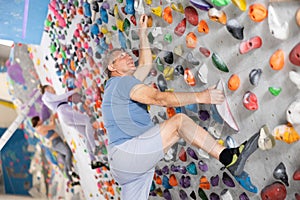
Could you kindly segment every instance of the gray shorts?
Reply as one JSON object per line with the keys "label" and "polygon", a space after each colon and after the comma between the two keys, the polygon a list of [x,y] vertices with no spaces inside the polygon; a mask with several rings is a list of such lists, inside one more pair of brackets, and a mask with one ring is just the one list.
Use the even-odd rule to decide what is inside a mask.
{"label": "gray shorts", "polygon": [[134,138],[122,144],[107,149],[109,155],[111,172],[116,181],[120,184],[122,193],[121,196],[122,200],[131,200],[135,199],[144,200],[148,199],[150,189],[154,174],[154,170],[156,165],[164,156],[161,134],[160,133],[160,125],[156,125],[141,135]]}

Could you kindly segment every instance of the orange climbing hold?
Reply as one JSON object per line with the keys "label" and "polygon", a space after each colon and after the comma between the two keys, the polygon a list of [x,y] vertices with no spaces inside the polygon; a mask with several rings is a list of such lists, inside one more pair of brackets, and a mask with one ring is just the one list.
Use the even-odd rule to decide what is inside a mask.
{"label": "orange climbing hold", "polygon": [[156,184],[161,185],[162,183],[162,179],[158,176],[157,175],[155,182],[156,180]]}
{"label": "orange climbing hold", "polygon": [[200,178],[200,182],[199,186],[200,188],[209,190],[210,188],[210,184],[207,178],[205,177],[207,176],[203,176]]}
{"label": "orange climbing hold", "polygon": [[268,13],[268,12],[265,6],[261,4],[257,3],[256,4],[252,4],[249,8],[249,10],[248,14],[251,20],[255,21],[256,22],[260,22],[262,21],[267,17]]}
{"label": "orange climbing hold", "polygon": [[280,49],[278,49],[270,58],[269,62],[270,66],[273,70],[281,70],[284,66],[284,51]]}
{"label": "orange climbing hold", "polygon": [[169,180],[169,184],[174,187],[175,186],[179,185],[178,184],[178,182],[175,175],[173,174],[171,174]]}
{"label": "orange climbing hold", "polygon": [[173,22],[172,11],[171,7],[169,6],[168,6],[164,9],[163,14],[163,19],[170,24]]}
{"label": "orange climbing hold", "polygon": [[208,15],[210,20],[220,23],[225,25],[227,22],[227,17],[225,12],[221,10],[217,10],[216,8],[211,8],[210,10],[209,8]]}
{"label": "orange climbing hold", "polygon": [[176,114],[176,112],[174,108],[172,107],[167,107],[167,112],[168,118],[170,118]]}
{"label": "orange climbing hold", "polygon": [[187,34],[186,39],[186,46],[189,48],[195,48],[197,45],[197,36],[192,32],[191,32]]}
{"label": "orange climbing hold", "polygon": [[201,20],[198,25],[198,32],[202,33],[206,33],[206,35],[209,31],[209,29],[208,25],[205,20]]}
{"label": "orange climbing hold", "polygon": [[77,11],[77,12],[79,15],[83,15],[83,8],[84,7],[80,6]]}
{"label": "orange climbing hold", "polygon": [[238,75],[236,74],[234,74],[229,78],[228,83],[228,88],[233,91],[237,90],[239,88],[240,84],[240,79]]}
{"label": "orange climbing hold", "polygon": [[297,25],[300,27],[300,8],[299,8],[296,13],[296,17],[295,15]]}
{"label": "orange climbing hold", "polygon": [[152,27],[153,23],[153,19],[151,15],[148,16],[147,27]]}
{"label": "orange climbing hold", "polygon": [[300,139],[300,137],[292,125],[288,123],[289,124],[284,125],[280,125],[274,128],[272,135],[273,135],[276,140],[284,141],[285,142],[289,144],[296,142]]}
{"label": "orange climbing hold", "polygon": [[193,74],[192,73],[189,68],[186,68],[184,71],[184,79],[188,85],[193,86],[197,85],[196,84],[196,81]]}

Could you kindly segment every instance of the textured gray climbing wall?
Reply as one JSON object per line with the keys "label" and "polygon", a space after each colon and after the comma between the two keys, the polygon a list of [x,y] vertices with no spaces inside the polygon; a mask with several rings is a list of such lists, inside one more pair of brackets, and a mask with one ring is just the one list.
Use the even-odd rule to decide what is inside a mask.
{"label": "textured gray climbing wall", "polygon": [[[246,10],[242,11],[232,3],[222,7],[215,7],[226,13],[227,21],[235,19],[243,28],[243,39],[235,39],[224,24],[211,20],[207,11],[199,9],[189,1],[141,1],[145,12],[154,20],[149,32],[152,52],[155,56],[153,69],[158,73],[151,73],[145,81],[146,84],[158,84],[158,78],[161,73],[166,80],[167,88],[176,91],[201,91],[221,80],[226,84],[224,91],[234,119],[240,130],[236,131],[225,122],[219,124],[213,114],[215,113],[210,105],[194,105],[181,108],[181,112],[185,112],[197,123],[206,128],[211,132],[215,132],[214,137],[226,142],[227,135],[238,144],[249,138],[266,124],[272,132],[276,126],[287,123],[286,116],[286,111],[289,105],[299,97],[299,91],[289,78],[289,71],[300,73],[299,67],[289,61],[288,56],[293,47],[299,42],[299,29],[295,20],[295,14],[300,5],[299,1],[290,1],[278,3],[270,3],[266,0],[248,0]],[[49,83],[53,82],[58,89],[65,87],[81,87],[86,95],[86,103],[91,110],[92,120],[101,124],[101,109],[97,98],[92,98],[95,88],[101,90],[104,79],[96,69],[101,67],[101,57],[108,48],[121,46],[130,49],[138,49],[138,39],[135,35],[137,31],[132,18],[132,14],[122,12],[122,7],[129,6],[130,1],[110,1],[102,3],[97,3],[101,9],[96,14],[95,21],[89,24],[89,16],[84,8],[84,15],[76,15],[68,18],[68,28],[63,25],[58,26],[48,17],[48,30],[45,34],[44,44],[36,49],[44,49],[43,54],[36,53],[35,59],[39,59],[46,70],[40,70],[41,83]],[[288,144],[276,139],[276,144],[272,149],[265,151],[259,149],[246,163],[245,170],[249,175],[254,186],[252,192],[246,190],[231,176],[234,181],[234,188],[222,181],[225,171],[221,171],[222,165],[216,160],[208,157],[199,150],[181,141],[172,148],[158,165],[152,188],[150,199],[184,199],[184,192],[191,198],[200,199],[198,192],[201,177],[205,176],[209,182],[210,189],[203,189],[208,198],[213,193],[220,196],[227,188],[234,199],[238,199],[241,194],[245,192],[250,199],[260,199],[260,193],[263,188],[277,180],[273,176],[273,171],[282,161],[285,165],[289,180],[286,199],[294,199],[295,193],[300,191],[300,183],[292,178],[294,171],[300,167],[300,163],[297,153],[299,149],[298,143]],[[189,6],[195,9],[198,16],[196,26],[186,20],[186,28],[181,35],[173,33],[175,28],[184,18],[190,18],[184,14],[184,9]],[[260,22],[253,22],[248,15],[250,5],[259,3],[269,10],[269,16]],[[269,60],[277,49],[284,51],[284,68],[278,71],[274,70],[270,67]],[[250,111],[243,106],[243,96],[248,90],[256,95],[258,102],[258,110]],[[189,68],[195,79],[195,86],[190,86],[185,80],[184,76],[176,71],[172,75],[172,68],[181,69],[177,65],[182,65],[183,69]],[[151,106],[150,113],[160,122],[169,117],[165,108]],[[233,73],[240,77],[240,86],[236,91],[232,91],[227,88],[227,81]],[[229,72],[220,71],[213,63],[212,54],[218,55],[228,68]],[[257,85],[252,85],[249,80],[249,73],[254,69],[261,69],[262,73]],[[168,23],[160,13],[168,6],[172,6],[172,23]],[[198,31],[198,24],[201,20],[205,20],[209,28],[206,34]],[[163,58],[166,51],[174,52],[174,62],[168,64]],[[277,96],[272,95],[269,91],[269,87],[280,87],[283,91]],[[81,1],[78,6],[70,3],[65,6],[71,6],[70,17],[73,9],[78,11],[82,5]],[[199,51],[200,46],[210,51],[208,58]],[[210,179],[217,175],[220,179],[217,186],[213,186],[215,181]],[[180,153],[184,150],[188,152],[186,162]],[[205,110],[210,114],[210,118],[206,120],[204,116]],[[239,49],[242,42],[246,46],[241,53]],[[108,188],[101,189],[114,197]],[[285,22],[288,26],[289,33],[285,34]],[[140,14],[136,10],[135,19],[139,19]],[[62,3],[57,3],[55,7],[62,8]],[[195,151],[198,159],[191,157]],[[94,59],[94,65],[90,59],[91,55]],[[202,79],[197,75],[200,70]],[[202,117],[197,114],[201,109]],[[168,65],[171,73],[167,74]],[[259,36],[262,41],[256,41]],[[193,16],[193,11],[188,13]],[[183,12],[180,12],[180,4]],[[208,170],[204,169],[207,164]]]}

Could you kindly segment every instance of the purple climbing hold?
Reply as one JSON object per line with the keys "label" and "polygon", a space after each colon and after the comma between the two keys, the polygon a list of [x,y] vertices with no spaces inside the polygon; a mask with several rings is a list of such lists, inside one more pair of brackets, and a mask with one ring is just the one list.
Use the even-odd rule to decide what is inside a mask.
{"label": "purple climbing hold", "polygon": [[179,167],[181,166],[175,166],[173,163],[170,168],[171,171],[174,172],[178,172],[179,171]]}
{"label": "purple climbing hold", "polygon": [[209,119],[210,117],[209,112],[206,110],[200,110],[198,113],[199,118],[203,121],[205,121]]}
{"label": "purple climbing hold", "polygon": [[106,1],[103,2],[101,7],[107,10],[111,9],[110,8],[110,6],[108,2]]}
{"label": "purple climbing hold", "polygon": [[210,179],[211,185],[214,186],[218,186],[219,182],[219,175],[217,174],[216,176],[212,176]]}
{"label": "purple climbing hold", "polygon": [[161,169],[160,169],[157,167],[156,166],[155,173],[160,176],[163,174]]}
{"label": "purple climbing hold", "polygon": [[184,190],[180,189],[179,194],[181,200],[188,200],[188,196]]}
{"label": "purple climbing hold", "polygon": [[178,171],[178,172],[182,174],[186,174],[187,170],[185,166],[179,166]]}
{"label": "purple climbing hold", "polygon": [[209,9],[213,7],[212,5],[205,0],[190,0],[190,3],[196,7],[197,8],[204,11],[208,11]]}
{"label": "purple climbing hold", "polygon": [[220,199],[219,195],[213,192],[212,192],[209,197],[210,199],[211,200],[220,200]]}
{"label": "purple climbing hold", "polygon": [[190,147],[188,147],[187,150],[188,155],[190,155],[193,159],[198,160],[198,156],[197,156],[195,151]]}
{"label": "purple climbing hold", "polygon": [[198,166],[200,170],[204,172],[208,171],[208,165],[206,163],[205,164],[203,160],[201,160],[198,162]]}
{"label": "purple climbing hold", "polygon": [[166,188],[163,192],[163,197],[167,200],[172,200],[171,194],[169,190],[167,189]]}
{"label": "purple climbing hold", "polygon": [[190,178],[190,176],[186,176],[182,175],[179,181],[179,185],[180,183],[181,187],[186,188],[190,187],[191,183]]}
{"label": "purple climbing hold", "polygon": [[162,168],[162,173],[165,174],[169,174],[169,167],[167,165]]}
{"label": "purple climbing hold", "polygon": [[225,172],[223,172],[223,175],[222,180],[225,185],[229,187],[235,187],[235,184],[232,178]]}
{"label": "purple climbing hold", "polygon": [[250,200],[246,193],[244,192],[239,196],[239,200]]}

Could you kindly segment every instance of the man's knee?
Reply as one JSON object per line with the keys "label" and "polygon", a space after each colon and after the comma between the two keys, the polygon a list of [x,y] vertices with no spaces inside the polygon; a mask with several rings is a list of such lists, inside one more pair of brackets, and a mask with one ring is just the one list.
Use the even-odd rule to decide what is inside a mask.
{"label": "man's knee", "polygon": [[188,116],[186,114],[182,113],[178,113],[176,114],[171,118],[175,118],[172,120],[174,120],[179,124],[181,124],[184,120],[188,118]]}

